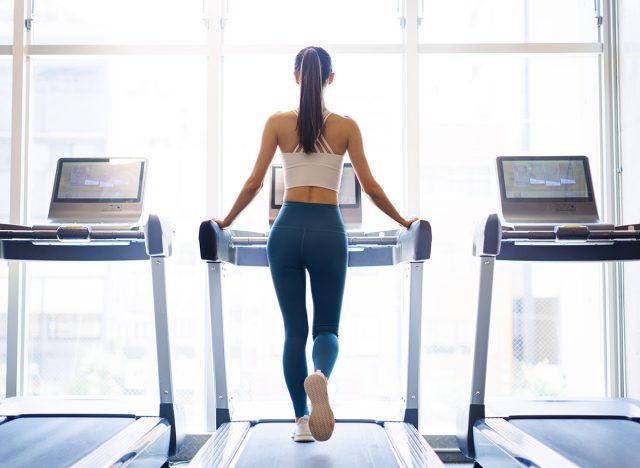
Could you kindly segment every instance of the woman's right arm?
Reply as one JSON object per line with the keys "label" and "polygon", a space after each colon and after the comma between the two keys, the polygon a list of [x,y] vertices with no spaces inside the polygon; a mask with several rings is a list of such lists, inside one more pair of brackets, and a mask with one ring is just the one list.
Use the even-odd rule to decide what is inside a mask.
{"label": "woman's right arm", "polygon": [[252,171],[242,188],[237,198],[226,217],[222,220],[214,220],[221,228],[225,228],[232,224],[237,217],[255,197],[262,187],[264,178],[274,156],[277,147],[278,141],[276,129],[276,116],[275,114],[267,120],[263,133],[260,150]]}
{"label": "woman's right arm", "polygon": [[360,183],[362,189],[369,197],[377,207],[395,221],[404,227],[408,227],[418,218],[405,218],[401,216],[389,199],[382,188],[372,175],[369,165],[364,152],[362,137],[360,130],[357,124],[354,120],[347,118],[348,126],[348,142],[347,149],[352,165]]}

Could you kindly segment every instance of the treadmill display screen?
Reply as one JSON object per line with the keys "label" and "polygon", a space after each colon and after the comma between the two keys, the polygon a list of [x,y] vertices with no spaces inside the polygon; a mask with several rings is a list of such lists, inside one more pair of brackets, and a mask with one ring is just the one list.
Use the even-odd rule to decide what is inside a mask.
{"label": "treadmill display screen", "polygon": [[54,202],[76,202],[89,203],[118,202],[130,202],[135,203],[141,201],[144,164],[144,160],[125,159],[121,160],[99,160],[94,161],[88,160],[75,161],[69,160],[62,161],[58,169],[55,182],[54,195]]}
{"label": "treadmill display screen", "polygon": [[498,168],[502,197],[511,201],[521,200],[552,201],[556,200],[569,201],[587,201],[593,199],[589,169],[586,157],[580,156],[570,157],[540,157],[536,158],[518,157],[504,157],[498,158]]}
{"label": "treadmill display screen", "polygon": [[[360,189],[358,181],[352,166],[350,163],[346,163],[343,168],[341,183],[339,194],[339,204],[341,208],[356,208],[360,206]],[[282,166],[272,166],[272,191],[271,208],[278,209],[282,207],[284,194],[284,174]]]}

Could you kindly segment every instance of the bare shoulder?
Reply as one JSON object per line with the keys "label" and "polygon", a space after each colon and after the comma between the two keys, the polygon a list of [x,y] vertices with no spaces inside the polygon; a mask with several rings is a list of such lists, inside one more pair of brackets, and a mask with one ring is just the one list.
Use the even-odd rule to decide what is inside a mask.
{"label": "bare shoulder", "polygon": [[349,116],[332,113],[328,120],[333,120],[333,122],[345,130],[349,133],[357,130],[358,126],[355,120]]}
{"label": "bare shoulder", "polygon": [[269,117],[267,121],[267,125],[272,125],[277,127],[283,125],[289,125],[293,122],[296,122],[297,118],[296,114],[292,111],[285,111],[281,112],[276,112]]}

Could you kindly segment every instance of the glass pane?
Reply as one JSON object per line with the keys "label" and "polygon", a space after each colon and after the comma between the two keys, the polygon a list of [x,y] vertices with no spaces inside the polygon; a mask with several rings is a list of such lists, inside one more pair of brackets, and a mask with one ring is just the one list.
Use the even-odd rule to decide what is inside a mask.
{"label": "glass pane", "polygon": [[11,145],[11,110],[12,106],[11,102],[12,92],[12,71],[11,56],[5,57],[0,56],[0,222],[7,222],[9,218],[10,175]]}
{"label": "glass pane", "polygon": [[[473,320],[477,305],[478,261],[470,255],[475,221],[499,210],[495,158],[500,155],[587,155],[590,160],[597,198],[599,193],[599,145],[598,70],[596,57],[507,56],[422,56],[420,68],[422,216],[431,221],[434,227],[432,259],[425,265],[425,339],[426,351],[424,417],[427,433],[449,433],[454,430],[456,405],[467,396]],[[494,314],[491,350],[500,359],[491,361],[488,382],[489,395],[566,395],[579,388],[579,394],[597,395],[603,392],[600,338],[601,310],[597,296],[600,290],[599,269],[592,266],[499,264],[496,270],[494,293]],[[541,338],[514,348],[514,337],[528,321],[534,322],[534,333],[542,333]],[[592,368],[589,382],[583,385],[578,365],[573,360],[579,352]],[[534,379],[551,379],[563,375],[562,385],[554,387]],[[588,339],[571,341],[577,329]],[[452,285],[460,285],[465,293],[452,293]]]}
{"label": "glass pane", "polygon": [[203,0],[139,0],[135,1],[119,0],[47,0],[36,2],[34,16],[33,43],[42,44],[200,44],[206,43],[206,28],[203,19]]}
{"label": "glass pane", "polygon": [[[204,384],[203,368],[205,292],[199,255],[194,238],[199,223],[205,216],[205,142],[206,61],[203,57],[172,58],[81,58],[33,58],[30,135],[29,192],[30,223],[46,220],[56,162],[59,157],[98,157],[141,156],[149,159],[145,206],[148,213],[157,213],[170,221],[175,233],[173,255],[167,263],[168,285],[176,399],[187,406],[189,426],[194,430],[204,429]],[[29,318],[31,322],[29,394],[139,394],[155,396],[157,385],[154,328],[149,266],[146,262],[129,262],[124,264],[108,263],[58,264],[52,263],[30,264],[27,273]]]}
{"label": "glass pane", "polygon": [[564,0],[560,2],[552,0],[425,0],[424,16],[420,30],[420,41],[424,43],[499,43],[544,42],[548,43],[569,42],[597,42],[597,27],[593,0]]}
{"label": "glass pane", "polygon": [[11,44],[13,41],[13,7],[14,9],[13,1],[5,1],[0,3],[0,44]]}
{"label": "glass pane", "polygon": [[[367,157],[373,173],[396,206],[401,210],[403,201],[402,104],[402,57],[394,55],[338,55],[332,56],[335,79],[325,92],[327,108],[341,115],[348,115],[357,121],[363,135]],[[270,114],[279,111],[287,111],[298,107],[298,89],[293,76],[293,57],[281,55],[230,55],[225,57],[224,88],[223,140],[224,170],[223,203],[225,210],[229,209],[252,168],[258,153],[263,126]],[[234,224],[245,229],[268,229],[268,191],[265,187]],[[393,222],[377,209],[367,197],[363,195],[363,221],[365,228],[395,227]],[[274,69],[274,72],[261,76],[259,85],[247,86],[242,77],[250,76],[255,70]],[[378,70],[385,70],[385,86],[380,86],[378,81],[368,79]],[[276,154],[273,162],[280,162],[280,156]]]}
{"label": "glass pane", "polygon": [[[340,417],[362,417],[361,408],[353,401],[372,402],[368,407],[387,410],[386,403],[397,410],[403,384],[398,378],[403,375],[399,356],[404,347],[400,334],[402,306],[402,272],[395,268],[349,269],[341,326],[341,354],[335,370],[335,399]],[[281,417],[292,412],[282,375],[281,360],[283,338],[282,323],[268,269],[227,268],[224,290],[227,333],[230,353],[229,374],[236,408],[245,417]],[[393,55],[335,55],[334,60],[335,82],[326,89],[327,107],[334,112],[351,116],[359,123],[372,171],[392,200],[402,210],[402,57]],[[293,57],[278,55],[225,56],[225,84],[222,193],[225,211],[230,207],[254,164],[264,123],[271,112],[295,109],[298,104],[298,90],[293,77]],[[235,229],[268,230],[268,188],[264,189],[234,224]],[[365,196],[363,214],[365,229],[394,228],[396,224],[379,211]],[[242,78],[267,68],[274,72],[262,75],[259,83],[247,86]],[[367,79],[377,70],[385,70],[385,86],[380,86],[379,81]],[[242,294],[250,284],[252,294]],[[254,363],[262,359],[257,369]],[[281,161],[276,154],[274,161]]]}
{"label": "glass pane", "polygon": [[0,262],[0,398],[4,398],[6,395],[6,363],[7,329],[7,317],[8,295],[8,271],[7,262]]}
{"label": "glass pane", "polygon": [[379,43],[401,43],[402,31],[397,11],[397,0],[351,0],[347,2],[336,0],[310,0],[302,2],[294,0],[276,0],[267,2],[262,0],[229,0],[223,40],[228,44],[300,44]]}
{"label": "glass pane", "polygon": [[[640,176],[640,162],[637,156],[637,150],[640,144],[640,110],[637,105],[640,95],[638,80],[640,76],[640,32],[637,27],[640,16],[640,3],[633,0],[621,0],[619,4],[618,13],[620,46],[619,51],[620,112],[621,124],[621,153],[623,170],[622,177],[623,223],[638,223],[640,219],[640,203],[637,192],[637,181]],[[625,321],[627,353],[626,359],[627,389],[630,397],[640,398],[640,313],[640,294],[636,286],[640,278],[640,266],[635,262],[626,262],[624,268],[624,290],[626,317]]]}

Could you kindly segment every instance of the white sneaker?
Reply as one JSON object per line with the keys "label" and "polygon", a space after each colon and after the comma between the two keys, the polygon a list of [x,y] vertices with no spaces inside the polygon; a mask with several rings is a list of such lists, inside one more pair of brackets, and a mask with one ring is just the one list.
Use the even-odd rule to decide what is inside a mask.
{"label": "white sneaker", "polygon": [[328,382],[322,371],[316,371],[316,373],[310,375],[305,379],[304,386],[306,392],[311,402],[311,413],[309,417],[309,425],[310,431],[315,440],[321,441],[325,441],[329,439],[333,432],[335,424],[334,415],[329,402],[327,387]]}
{"label": "white sneaker", "polygon": [[309,416],[305,415],[296,422],[296,427],[295,431],[292,436],[292,437],[295,442],[312,442],[315,440],[312,435],[309,428]]}

